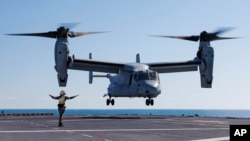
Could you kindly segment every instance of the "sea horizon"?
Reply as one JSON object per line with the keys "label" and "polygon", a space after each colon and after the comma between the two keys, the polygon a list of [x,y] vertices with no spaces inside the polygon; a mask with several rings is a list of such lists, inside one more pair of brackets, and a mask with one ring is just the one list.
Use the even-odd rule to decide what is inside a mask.
{"label": "sea horizon", "polygon": [[[166,116],[193,116],[212,117],[221,117],[242,118],[250,118],[250,110],[246,109],[74,109],[70,108],[72,109],[66,109],[65,114],[66,115],[145,115]],[[56,116],[58,116],[58,112],[57,109],[51,109],[47,108],[49,109],[0,109],[0,112],[4,114],[16,114],[25,113],[29,114],[36,113],[51,113]]]}

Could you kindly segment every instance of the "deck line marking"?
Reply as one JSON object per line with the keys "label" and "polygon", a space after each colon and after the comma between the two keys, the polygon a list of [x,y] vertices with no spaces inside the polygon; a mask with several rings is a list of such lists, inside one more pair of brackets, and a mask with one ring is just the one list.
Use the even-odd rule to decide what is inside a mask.
{"label": "deck line marking", "polygon": [[8,121],[10,120],[6,121],[0,121],[1,123],[5,123],[6,122],[6,123],[11,122],[15,122],[13,121]]}
{"label": "deck line marking", "polygon": [[181,128],[177,129],[91,129],[87,130],[89,129],[81,130],[73,130],[75,129],[71,130],[23,130],[7,131],[0,131],[0,133],[38,133],[55,132],[121,132],[128,131],[126,132],[133,131],[178,131],[189,130],[187,131],[193,130],[191,131],[197,130],[201,131],[201,130],[205,131],[214,130],[228,130],[228,128]]}
{"label": "deck line marking", "polygon": [[80,134],[83,136],[87,137],[92,138],[93,136],[85,134]]}
{"label": "deck line marking", "polygon": [[229,137],[220,137],[218,138],[212,138],[204,139],[194,140],[190,140],[193,141],[222,141],[229,140]]}

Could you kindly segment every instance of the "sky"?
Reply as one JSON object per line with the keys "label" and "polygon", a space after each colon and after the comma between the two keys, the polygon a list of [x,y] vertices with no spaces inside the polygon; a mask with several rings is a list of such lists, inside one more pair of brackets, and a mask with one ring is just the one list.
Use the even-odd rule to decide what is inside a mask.
{"label": "sky", "polygon": [[[77,95],[80,96],[67,102],[67,108],[72,109],[250,109],[250,93],[249,84],[250,60],[249,56],[250,48],[250,20],[249,16],[250,10],[250,0],[211,0],[207,1],[193,0],[186,1],[180,0],[109,0],[102,1],[98,0],[45,0],[41,1],[25,0],[2,0],[0,7],[0,36],[1,40],[0,53],[0,109],[56,109],[57,102],[49,97],[50,94],[57,96],[61,90],[65,90],[68,96]],[[88,84],[88,72],[82,71],[69,70],[67,87],[59,87],[57,80],[57,74],[54,68],[54,51],[55,39],[36,37],[27,37],[9,36],[3,35],[9,33],[26,33],[55,31],[62,23],[81,23],[72,29],[72,31],[111,31],[107,33],[91,35],[69,39],[70,56],[74,54],[76,58],[87,58],[90,51],[93,59],[116,62],[134,62],[136,54],[140,53],[141,61],[146,63],[157,62],[186,61],[195,58],[199,43],[181,40],[151,37],[150,35],[196,35],[204,30],[212,32],[221,27],[232,27],[236,28],[220,36],[241,37],[237,39],[210,42],[215,51],[213,88],[205,89],[200,87],[200,75],[198,71],[192,72],[160,74],[162,93],[155,100],[154,106],[145,106],[145,98],[115,98],[115,106],[106,106],[106,100],[103,96],[107,91],[109,80],[105,78],[94,78],[93,84]]]}

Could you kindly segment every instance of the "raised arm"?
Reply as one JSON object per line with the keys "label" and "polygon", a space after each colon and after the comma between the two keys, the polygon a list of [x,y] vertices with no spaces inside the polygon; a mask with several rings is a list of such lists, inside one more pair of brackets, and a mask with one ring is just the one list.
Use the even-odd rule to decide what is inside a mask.
{"label": "raised arm", "polygon": [[74,95],[76,96],[66,97],[66,99],[72,99],[80,95]]}
{"label": "raised arm", "polygon": [[59,96],[57,97],[54,96],[49,94],[49,96],[53,99],[59,99]]}

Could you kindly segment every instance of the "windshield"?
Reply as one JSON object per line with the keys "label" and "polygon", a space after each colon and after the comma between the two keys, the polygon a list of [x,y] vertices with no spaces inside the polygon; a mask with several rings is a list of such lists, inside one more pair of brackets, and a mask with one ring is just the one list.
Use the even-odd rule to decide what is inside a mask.
{"label": "windshield", "polygon": [[139,72],[138,76],[139,78],[139,80],[157,80],[157,73],[154,71],[147,72],[149,71],[145,72]]}
{"label": "windshield", "polygon": [[157,80],[157,75],[155,71],[151,72],[149,72],[150,81],[151,80]]}

